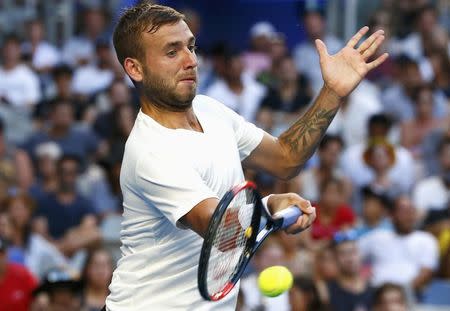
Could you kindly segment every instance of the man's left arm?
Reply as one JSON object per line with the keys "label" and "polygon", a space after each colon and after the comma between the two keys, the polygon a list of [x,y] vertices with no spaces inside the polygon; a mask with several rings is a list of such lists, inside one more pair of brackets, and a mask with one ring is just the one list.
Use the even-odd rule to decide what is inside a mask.
{"label": "man's left arm", "polygon": [[369,27],[363,27],[352,37],[344,48],[335,55],[329,55],[325,45],[320,39],[316,40],[316,47],[319,53],[320,63],[324,86],[317,97],[307,111],[287,130],[277,138],[265,133],[261,142],[243,162],[244,166],[252,168],[260,168],[280,178],[289,179],[296,175],[313,153],[339,108],[341,99],[349,94],[361,81],[369,71],[377,67],[389,56],[385,53],[369,63],[368,60],[384,40],[384,32],[380,30],[374,33],[357,47],[355,46],[367,32]]}

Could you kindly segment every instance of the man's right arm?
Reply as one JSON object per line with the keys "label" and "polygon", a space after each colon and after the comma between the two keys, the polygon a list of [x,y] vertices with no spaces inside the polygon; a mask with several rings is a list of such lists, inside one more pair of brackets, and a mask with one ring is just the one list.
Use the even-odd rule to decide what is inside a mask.
{"label": "man's right arm", "polygon": [[[287,228],[286,227],[286,232],[291,233],[297,233],[302,231],[309,227],[316,217],[315,210],[308,201],[293,193],[287,193],[285,194],[276,194],[269,197],[267,204],[270,211],[273,214],[292,205],[298,206],[302,210],[303,215],[299,217],[295,223]],[[210,220],[219,202],[218,198],[209,198],[200,202],[190,210],[190,211],[180,218],[179,222],[184,226],[194,231],[201,236],[205,238]]]}

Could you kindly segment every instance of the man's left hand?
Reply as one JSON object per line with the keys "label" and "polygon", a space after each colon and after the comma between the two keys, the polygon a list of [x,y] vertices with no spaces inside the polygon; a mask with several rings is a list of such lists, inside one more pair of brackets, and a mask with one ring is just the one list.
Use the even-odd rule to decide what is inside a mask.
{"label": "man's left hand", "polygon": [[374,69],[386,60],[388,56],[386,52],[374,60],[369,62],[368,61],[385,39],[383,30],[378,30],[365,40],[357,48],[356,46],[363,36],[368,32],[369,28],[365,26],[358,31],[348,42],[344,48],[334,55],[329,55],[325,44],[319,38],[315,42],[319,54],[321,70],[324,82],[324,86],[341,98],[346,96],[357,86],[370,70]]}

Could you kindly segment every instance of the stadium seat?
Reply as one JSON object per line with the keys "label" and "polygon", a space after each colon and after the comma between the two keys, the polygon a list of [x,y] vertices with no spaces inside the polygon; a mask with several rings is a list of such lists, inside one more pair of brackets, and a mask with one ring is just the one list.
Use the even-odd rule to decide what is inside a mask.
{"label": "stadium seat", "polygon": [[422,303],[430,305],[443,305],[450,306],[450,281],[446,280],[438,279],[434,279],[430,284],[425,290],[423,294],[423,299]]}

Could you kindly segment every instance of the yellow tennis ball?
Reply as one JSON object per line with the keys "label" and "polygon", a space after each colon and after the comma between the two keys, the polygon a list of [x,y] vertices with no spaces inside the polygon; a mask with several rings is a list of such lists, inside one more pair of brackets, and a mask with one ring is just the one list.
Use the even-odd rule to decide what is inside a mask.
{"label": "yellow tennis ball", "polygon": [[258,279],[258,284],[259,288],[263,295],[270,297],[274,297],[278,296],[292,287],[293,282],[293,278],[292,274],[286,267],[282,266],[274,266],[267,268],[260,273]]}

